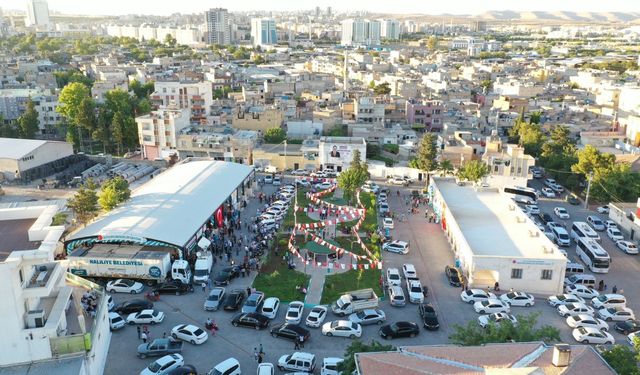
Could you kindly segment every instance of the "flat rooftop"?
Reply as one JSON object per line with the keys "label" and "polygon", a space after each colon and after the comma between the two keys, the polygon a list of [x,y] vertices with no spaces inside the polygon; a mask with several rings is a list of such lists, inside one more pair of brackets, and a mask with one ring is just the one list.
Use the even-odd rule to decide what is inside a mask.
{"label": "flat rooftop", "polygon": [[[73,251],[70,255],[73,256],[82,256],[98,258],[117,258],[140,259],[160,259],[164,257],[166,252],[170,252],[174,249],[163,247],[154,247],[138,245],[123,245],[116,243],[96,243],[89,249],[79,248]],[[164,249],[165,251],[160,251]]]}
{"label": "flat rooftop", "polygon": [[[470,185],[458,186],[453,178],[433,178],[446,203],[446,205],[453,215],[473,253],[480,256],[518,257],[552,259],[565,259],[559,251],[545,252],[542,248],[553,249],[557,248],[518,207],[511,199],[494,190],[490,191],[477,191]],[[533,232],[537,237],[530,236]],[[521,218],[518,222],[515,217]]]}
{"label": "flat rooftop", "polygon": [[0,220],[0,262],[4,262],[13,251],[26,250],[33,250],[38,248],[41,242],[30,242],[28,236],[28,231],[37,219],[33,219],[9,220]]}

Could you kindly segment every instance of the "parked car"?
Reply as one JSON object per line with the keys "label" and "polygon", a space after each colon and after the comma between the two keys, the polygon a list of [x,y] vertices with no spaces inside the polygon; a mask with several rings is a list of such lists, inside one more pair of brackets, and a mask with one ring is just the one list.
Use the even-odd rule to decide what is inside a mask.
{"label": "parked car", "polygon": [[110,330],[113,331],[120,329],[124,327],[126,323],[125,319],[121,317],[118,313],[114,312],[109,312],[108,314],[109,320]]}
{"label": "parked car", "polygon": [[565,286],[565,293],[572,294],[581,298],[590,300],[595,297],[599,296],[599,292],[595,289],[581,284],[573,284]]}
{"label": "parked car", "polygon": [[265,316],[270,319],[275,319],[276,316],[280,305],[280,301],[279,298],[275,297],[271,297],[266,299],[265,298],[263,305],[262,304],[261,314]]}
{"label": "parked car", "polygon": [[238,309],[244,300],[245,296],[245,291],[238,289],[233,290],[227,294],[222,305],[224,310],[229,311],[234,311]]}
{"label": "parked car", "polygon": [[612,335],[605,331],[599,330],[595,328],[580,327],[573,330],[572,334],[575,340],[581,343],[586,344],[614,344],[615,340]]}
{"label": "parked car", "polygon": [[556,307],[562,305],[573,303],[585,303],[584,299],[575,295],[571,294],[563,294],[561,295],[551,296],[547,299],[549,304],[554,307]]}
{"label": "parked car", "polygon": [[616,242],[616,246],[623,251],[628,254],[632,254],[634,255],[639,253],[638,246],[634,243],[630,241],[622,240]]}
{"label": "parked car", "polygon": [[591,300],[592,306],[596,309],[615,307],[626,307],[626,303],[627,303],[626,299],[623,295],[619,294],[602,294],[601,296],[595,297]]}
{"label": "parked car", "polygon": [[383,228],[386,229],[394,229],[394,223],[393,219],[389,217],[385,217],[383,220]]}
{"label": "parked car", "polygon": [[401,279],[399,271],[397,268],[389,268],[387,269],[386,280],[388,285],[400,286],[401,284]]}
{"label": "parked car", "polygon": [[597,216],[593,215],[589,215],[586,220],[591,225],[594,230],[599,231],[603,231],[606,229],[603,221]]}
{"label": "parked car", "polygon": [[301,352],[295,352],[290,355],[284,355],[279,358],[278,363],[278,368],[282,371],[293,371],[307,373],[311,373],[315,370],[316,364],[316,360],[315,355],[309,353]]}
{"label": "parked car", "polygon": [[446,265],[445,270],[445,274],[448,280],[449,284],[456,287],[460,287],[461,285],[462,280],[462,276],[460,272],[456,267]]}
{"label": "parked car", "polygon": [[566,200],[570,205],[578,205],[580,204],[580,200],[574,195],[572,194],[568,194]]}
{"label": "parked car", "polygon": [[264,182],[267,184],[272,184],[273,182],[273,176],[269,175],[268,175],[264,177]]}
{"label": "parked car", "polygon": [[204,309],[208,311],[217,311],[221,304],[224,299],[226,290],[222,287],[213,287],[210,291],[204,303]]}
{"label": "parked car", "polygon": [[627,335],[631,333],[640,331],[640,321],[636,320],[629,320],[625,321],[618,322],[614,325],[614,329],[619,332],[623,334]]}
{"label": "parked car", "polygon": [[439,327],[439,323],[436,311],[435,310],[432,305],[428,304],[421,304],[418,306],[419,314],[422,318],[423,326],[428,330],[437,330]]}
{"label": "parked car", "polygon": [[404,277],[407,278],[413,278],[417,277],[417,273],[415,268],[413,264],[403,264],[402,268]]}
{"label": "parked car", "polygon": [[553,219],[548,213],[540,212],[542,213],[538,214],[538,217],[541,221],[545,225],[550,222],[554,220]]}
{"label": "parked car", "polygon": [[389,177],[386,182],[395,185],[399,185],[406,186],[410,183],[403,178],[399,176],[392,176],[394,177]]}
{"label": "parked car", "polygon": [[423,303],[424,299],[424,294],[422,286],[418,279],[407,279],[406,286],[409,299],[409,302],[419,304]]}
{"label": "parked car", "polygon": [[177,339],[188,342],[194,345],[198,345],[203,343],[207,341],[208,335],[206,331],[194,325],[190,324],[182,324],[176,326],[172,328],[171,333],[171,338]]}
{"label": "parked car", "polygon": [[348,316],[349,321],[362,325],[381,324],[386,320],[386,315],[383,310],[377,309],[365,309],[352,314]]}
{"label": "parked car", "polygon": [[239,276],[240,270],[239,266],[232,266],[230,267],[226,267],[221,270],[214,279],[214,283],[216,286],[229,285],[230,281]]}
{"label": "parked car", "polygon": [[570,219],[570,215],[568,211],[563,207],[555,207],[554,210],[555,215],[559,217],[561,219]]}
{"label": "parked car", "polygon": [[395,253],[403,254],[407,254],[409,251],[409,245],[407,242],[396,240],[389,242],[383,244],[383,250]]}
{"label": "parked car", "polygon": [[310,332],[306,329],[295,324],[285,323],[281,323],[281,324],[274,326],[270,331],[271,336],[275,338],[281,338],[293,341],[299,340],[301,336],[303,338],[302,343],[306,342],[310,337]]}
{"label": "parked car", "polygon": [[252,312],[242,313],[238,314],[233,317],[231,322],[234,327],[240,327],[238,326],[253,328],[259,330],[267,327],[270,321],[269,318],[258,313]]}
{"label": "parked car", "polygon": [[144,369],[140,373],[140,375],[165,375],[174,369],[178,368],[184,365],[183,357],[179,354],[169,354],[158,359],[150,364]]}
{"label": "parked car", "polygon": [[556,195],[554,191],[550,188],[549,187],[545,187],[541,189],[542,194],[546,197],[549,198],[554,198]]}
{"label": "parked car", "polygon": [[325,190],[330,188],[334,185],[332,183],[328,182],[324,181],[326,182],[324,182],[314,185],[315,188],[319,190]]}
{"label": "parked car", "polygon": [[511,311],[509,305],[496,298],[492,298],[485,301],[479,301],[474,303],[474,308],[477,313],[486,314],[501,312],[508,313]]}
{"label": "parked car", "polygon": [[144,310],[153,309],[153,303],[145,300],[137,299],[126,301],[114,307],[113,311],[123,315],[127,315],[131,313],[138,312]]}
{"label": "parked car", "polygon": [[469,290],[462,291],[460,295],[462,301],[471,304],[481,301],[485,301],[491,299],[495,299],[497,298],[495,294],[484,291],[486,290],[476,289],[467,289]]}
{"label": "parked car", "polygon": [[600,206],[596,208],[596,211],[601,214],[609,214],[610,209],[609,208],[607,205],[603,205],[605,206]]}
{"label": "parked car", "polygon": [[246,300],[241,310],[242,313],[252,313],[260,310],[264,299],[264,292],[256,291],[251,293]]}
{"label": "parked car", "polygon": [[579,314],[574,316],[568,316],[566,319],[566,323],[572,328],[577,328],[584,327],[593,328],[601,330],[609,330],[608,324],[604,321],[591,315],[587,314]]}
{"label": "parked car", "polygon": [[526,212],[531,215],[536,215],[540,213],[540,210],[538,206],[536,205],[527,205],[526,208]]}
{"label": "parked car", "polygon": [[604,221],[606,228],[614,228],[619,229],[617,225],[613,220],[609,219],[608,219]]}
{"label": "parked car", "polygon": [[322,334],[326,336],[331,336],[348,337],[352,339],[360,337],[362,334],[362,328],[360,324],[353,322],[349,320],[338,320],[330,322],[324,323],[322,327]]}
{"label": "parked car", "polygon": [[273,364],[264,362],[259,364],[258,363],[257,371],[257,375],[274,375],[275,373],[275,369]]}
{"label": "parked car", "polygon": [[181,295],[186,293],[193,292],[194,288],[193,285],[183,283],[177,280],[173,280],[167,282],[156,285],[153,289],[153,293],[164,294],[170,294]]}
{"label": "parked car", "polygon": [[344,359],[343,358],[331,357],[327,357],[323,358],[323,364],[321,370],[320,375],[341,375],[342,373],[338,371],[338,367],[340,363],[344,361]]}
{"label": "parked car", "polygon": [[557,307],[558,314],[563,317],[581,315],[579,314],[593,315],[595,312],[593,308],[583,303],[571,303],[569,304],[561,305]]}
{"label": "parked car", "polygon": [[523,306],[527,307],[535,305],[535,300],[533,296],[529,294],[523,292],[519,292],[509,292],[501,295],[499,299],[506,303],[507,303],[511,306]]}
{"label": "parked car", "polygon": [[144,289],[144,285],[142,283],[128,279],[118,279],[107,282],[105,290],[110,293],[122,293],[137,294],[141,293]]}
{"label": "parked car", "polygon": [[486,328],[490,324],[498,324],[503,321],[510,321],[514,326],[517,325],[517,321],[516,317],[507,313],[503,313],[495,313],[484,315],[478,317],[478,323],[482,328]]}
{"label": "parked car", "polygon": [[298,301],[294,301],[289,304],[286,314],[285,319],[286,323],[296,324],[300,323],[303,313],[304,307],[304,303]]}
{"label": "parked car", "polygon": [[614,242],[624,240],[624,237],[622,233],[621,233],[619,229],[611,227],[610,227],[606,229],[607,236]]}
{"label": "parked car", "polygon": [[598,310],[597,314],[599,318],[603,319],[608,322],[611,321],[618,321],[635,320],[635,316],[633,312],[630,308],[625,307],[621,307],[617,308],[611,307],[613,308],[605,308]]}
{"label": "parked car", "polygon": [[324,321],[327,315],[328,309],[326,306],[319,305],[314,307],[313,307],[307,316],[305,323],[307,326],[316,328],[321,326]]}
{"label": "parked car", "polygon": [[126,321],[129,325],[138,324],[149,324],[154,325],[162,322],[164,318],[164,313],[162,312],[151,309],[149,310],[144,310],[136,313],[132,313],[127,316]]}
{"label": "parked car", "polygon": [[238,360],[234,358],[229,358],[217,364],[207,375],[240,375],[241,373],[240,364]]}
{"label": "parked car", "polygon": [[382,338],[387,339],[399,338],[404,337],[410,337],[412,338],[416,336],[420,333],[419,327],[416,323],[412,322],[404,321],[401,321],[382,326],[379,330],[379,334]]}

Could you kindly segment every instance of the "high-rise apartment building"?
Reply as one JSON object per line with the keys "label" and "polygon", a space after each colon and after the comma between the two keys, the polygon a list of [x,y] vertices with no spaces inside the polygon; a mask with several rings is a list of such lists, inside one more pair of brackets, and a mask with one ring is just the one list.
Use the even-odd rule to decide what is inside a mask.
{"label": "high-rise apartment building", "polygon": [[46,26],[50,24],[49,13],[48,5],[46,0],[27,0],[27,15],[26,26]]}
{"label": "high-rise apartment building", "polygon": [[252,18],[251,21],[251,35],[253,46],[275,45],[277,42],[276,24],[274,19],[266,18]]}
{"label": "high-rise apartment building", "polygon": [[205,12],[205,21],[207,29],[207,37],[206,39],[208,44],[217,44],[226,45],[231,44],[232,40],[231,35],[231,28],[229,16],[227,9],[221,8],[213,8]]}
{"label": "high-rise apartment building", "polygon": [[341,45],[364,45],[368,46],[380,44],[381,30],[381,22],[376,20],[354,19],[348,19],[343,21],[342,22],[342,32]]}
{"label": "high-rise apartment building", "polygon": [[381,24],[380,33],[382,38],[393,40],[396,40],[400,38],[400,25],[399,21],[395,20],[386,20],[382,19],[384,20],[380,20],[380,26]]}

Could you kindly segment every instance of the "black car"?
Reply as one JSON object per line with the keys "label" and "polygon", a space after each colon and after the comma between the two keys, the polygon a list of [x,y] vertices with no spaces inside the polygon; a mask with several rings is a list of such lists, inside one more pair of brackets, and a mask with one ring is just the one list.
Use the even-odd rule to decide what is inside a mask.
{"label": "black car", "polygon": [[287,339],[292,341],[297,340],[302,336],[303,338],[303,342],[307,342],[310,337],[310,332],[306,329],[297,325],[286,323],[282,323],[272,328],[270,332],[273,338],[280,338]]}
{"label": "black car", "polygon": [[240,269],[239,266],[233,266],[231,267],[227,267],[221,270],[215,277],[214,282],[216,286],[228,285],[231,280],[239,276]]}
{"label": "black car", "polygon": [[423,323],[424,327],[428,330],[437,330],[439,327],[439,323],[436,311],[435,310],[432,305],[428,304],[419,304],[419,313],[422,318]]}
{"label": "black car", "polygon": [[172,294],[179,295],[191,292],[194,290],[192,285],[183,283],[179,281],[171,281],[160,284],[158,284],[153,290],[154,293],[165,294]]}
{"label": "black car", "polygon": [[419,326],[413,322],[401,321],[391,324],[382,326],[379,330],[380,336],[386,339],[396,338],[403,337],[414,337],[420,333]]}
{"label": "black car", "polygon": [[566,198],[567,202],[571,205],[578,205],[580,204],[580,200],[575,196],[572,194],[566,196],[568,197]]}
{"label": "black car", "polygon": [[544,212],[540,212],[538,215],[539,218],[542,222],[545,225],[550,222],[554,220],[553,219],[549,214]]}
{"label": "black car", "polygon": [[198,375],[198,374],[194,366],[186,364],[186,365],[181,366],[172,370],[167,373],[167,375]]}
{"label": "black car", "polygon": [[229,311],[234,311],[238,309],[242,304],[244,300],[245,296],[245,291],[237,289],[228,293],[225,298],[222,305],[224,310]]}
{"label": "black car", "polygon": [[627,335],[634,332],[640,331],[640,321],[636,320],[627,320],[629,321],[618,322],[614,325],[615,330],[625,335]]}
{"label": "black car", "polygon": [[140,311],[153,308],[153,303],[145,300],[137,299],[127,301],[120,304],[114,308],[114,311],[122,315],[127,315],[133,313],[140,312]]}
{"label": "black car", "polygon": [[462,275],[461,275],[459,270],[455,267],[446,265],[445,269],[445,273],[450,285],[458,287],[461,286],[462,279]]}
{"label": "black car", "polygon": [[231,320],[232,325],[236,327],[240,326],[254,328],[257,330],[267,327],[270,321],[269,317],[256,313],[240,313],[233,317],[232,322]]}

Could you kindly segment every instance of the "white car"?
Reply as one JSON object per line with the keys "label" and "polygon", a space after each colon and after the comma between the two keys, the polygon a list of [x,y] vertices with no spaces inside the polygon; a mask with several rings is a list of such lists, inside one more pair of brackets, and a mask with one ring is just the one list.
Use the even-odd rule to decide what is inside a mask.
{"label": "white car", "polygon": [[639,253],[638,246],[634,243],[630,241],[622,240],[616,242],[616,246],[623,251],[628,254],[637,254]]}
{"label": "white car", "polygon": [[511,321],[512,325],[517,325],[517,321],[516,317],[510,314],[504,313],[493,313],[493,314],[478,316],[478,322],[481,327],[484,328],[492,322],[497,324],[501,321],[506,320]]}
{"label": "white car", "polygon": [[554,210],[555,215],[557,216],[561,219],[570,219],[570,215],[567,210],[563,207],[555,207]]}
{"label": "white car", "polygon": [[293,170],[291,173],[292,175],[305,176],[310,173],[306,170],[304,169],[296,169],[298,170]]}
{"label": "white car", "polygon": [[397,268],[391,268],[387,269],[387,277],[386,275],[388,285],[400,286],[401,284],[401,279],[400,274]]}
{"label": "white car", "polygon": [[295,181],[298,186],[307,187],[311,186],[311,184],[309,180],[304,179],[300,179]]}
{"label": "white car", "polygon": [[556,195],[554,191],[551,188],[545,187],[541,189],[543,195],[548,198],[554,198]]}
{"label": "white car", "polygon": [[274,375],[275,373],[275,368],[273,364],[264,362],[259,364],[258,363],[257,371],[257,375]]}
{"label": "white car", "polygon": [[601,214],[608,214],[609,212],[610,211],[608,206],[606,204],[605,206],[601,206],[596,208],[596,211]]}
{"label": "white car", "polygon": [[321,190],[325,190],[330,188],[334,185],[332,183],[328,182],[321,182],[323,183],[316,184],[315,187],[316,189]]}
{"label": "white car", "polygon": [[171,371],[184,365],[183,357],[179,354],[170,354],[160,358],[148,365],[145,369],[140,372],[140,375],[162,375],[167,374]]}
{"label": "white car", "polygon": [[324,321],[327,315],[328,309],[327,307],[319,305],[312,308],[307,317],[305,321],[305,324],[310,327],[320,327]]}
{"label": "white car", "polygon": [[138,294],[142,292],[144,288],[144,284],[128,279],[118,279],[107,282],[105,290],[108,292],[127,293],[134,294]]}
{"label": "white car", "polygon": [[477,313],[485,314],[498,313],[498,312],[509,313],[511,308],[505,303],[500,300],[495,298],[490,299],[485,301],[481,301],[474,303],[474,308]]}
{"label": "white car", "polygon": [[613,344],[615,340],[612,335],[605,331],[602,331],[595,328],[580,327],[573,330],[572,334],[575,340],[581,343],[586,344]]}
{"label": "white car", "polygon": [[548,297],[548,302],[551,306],[556,307],[562,305],[573,303],[585,303],[584,299],[575,295],[571,294],[564,294],[560,295],[552,296]]}
{"label": "white car", "polygon": [[489,299],[496,299],[495,294],[486,292],[485,290],[477,289],[471,289],[461,292],[461,297],[462,301],[468,303],[472,304],[481,301],[485,301]]}
{"label": "white car", "polygon": [[563,189],[562,185],[556,183],[556,184],[551,185],[550,188],[555,192],[560,194],[561,193],[564,191],[564,187]]}
{"label": "white car", "polygon": [[386,321],[386,315],[383,310],[377,309],[365,309],[349,315],[349,320],[355,323],[362,325],[378,324],[379,325]]}
{"label": "white car", "polygon": [[175,339],[179,339],[190,343],[194,345],[199,345],[207,341],[208,337],[207,332],[200,328],[194,325],[190,324],[182,324],[176,326],[172,328],[171,332],[171,336]]}
{"label": "white car", "polygon": [[417,273],[413,264],[403,264],[402,268],[403,272],[405,278],[415,278],[417,277]]}
{"label": "white car", "polygon": [[310,175],[311,177],[322,178],[327,178],[327,175],[323,172],[321,171],[311,172]]}
{"label": "white car", "polygon": [[279,186],[281,185],[281,181],[282,181],[280,177],[278,176],[277,176],[273,178],[273,180],[272,184],[275,186]]}
{"label": "white car", "polygon": [[556,183],[555,179],[549,178],[548,178],[544,181],[544,185],[550,187],[556,184]]}
{"label": "white car", "polygon": [[624,307],[622,308],[605,308],[598,310],[598,317],[608,322],[611,321],[620,321],[635,320],[635,316],[633,312],[630,308]]}
{"label": "white car", "polygon": [[394,241],[386,243],[382,245],[383,250],[395,253],[402,254],[407,254],[409,251],[409,245],[408,243],[404,241],[394,240]]}
{"label": "white car", "polygon": [[416,279],[407,279],[406,285],[410,302],[418,304],[424,302],[424,296],[422,287],[420,281]]}
{"label": "white car", "polygon": [[267,175],[266,177],[265,175],[264,182],[267,184],[271,184],[273,181],[273,176],[269,175]]}
{"label": "white car", "polygon": [[614,242],[624,240],[624,237],[622,233],[616,228],[614,228],[610,227],[606,229],[607,236]]}
{"label": "white car", "polygon": [[599,296],[599,292],[595,289],[581,284],[572,284],[565,287],[565,292],[582,298],[591,300],[593,298]]}
{"label": "white car", "polygon": [[636,332],[629,333],[627,336],[627,340],[628,342],[632,347],[635,346],[635,342],[636,338],[640,338],[640,331],[636,331]]}
{"label": "white car", "polygon": [[261,314],[265,316],[270,319],[275,319],[277,315],[280,304],[280,302],[279,298],[275,297],[270,297],[266,299],[265,299],[262,305]]}
{"label": "white car", "polygon": [[287,311],[285,319],[287,323],[295,324],[299,324],[302,318],[304,307],[304,303],[298,301],[294,301],[289,304]]}
{"label": "white car", "polygon": [[608,228],[618,228],[617,224],[612,220],[610,219],[606,220],[605,221],[605,226]]}
{"label": "white car", "polygon": [[500,300],[507,303],[511,306],[520,306],[529,307],[535,305],[535,300],[533,296],[529,294],[522,292],[511,292],[500,295]]}
{"label": "white car", "polygon": [[383,219],[383,228],[387,229],[394,229],[394,222],[392,218],[387,217]]}
{"label": "white car", "polygon": [[336,320],[336,321],[324,323],[322,327],[322,334],[326,336],[334,336],[354,338],[360,337],[362,334],[362,328],[360,324],[353,322],[349,320]]}
{"label": "white car", "polygon": [[587,314],[580,314],[575,316],[570,316],[566,318],[566,323],[572,328],[578,328],[582,327],[591,328],[608,331],[609,327],[607,323],[600,319]]}
{"label": "white car", "polygon": [[526,208],[526,212],[530,215],[536,215],[540,214],[540,210],[538,206],[536,205],[527,205]]}
{"label": "white car", "polygon": [[149,324],[153,325],[162,322],[164,318],[164,313],[160,311],[152,310],[154,309],[147,309],[136,313],[132,313],[128,315],[126,319],[127,323],[132,325],[135,324]]}
{"label": "white car", "polygon": [[595,312],[593,308],[583,303],[570,303],[572,304],[561,305],[557,307],[558,313],[563,317],[581,315],[579,314],[593,315]]}
{"label": "white car", "polygon": [[331,357],[325,357],[324,359],[323,357],[323,362],[321,370],[320,375],[340,375],[343,373],[338,371],[338,365],[345,360],[343,358]]}

